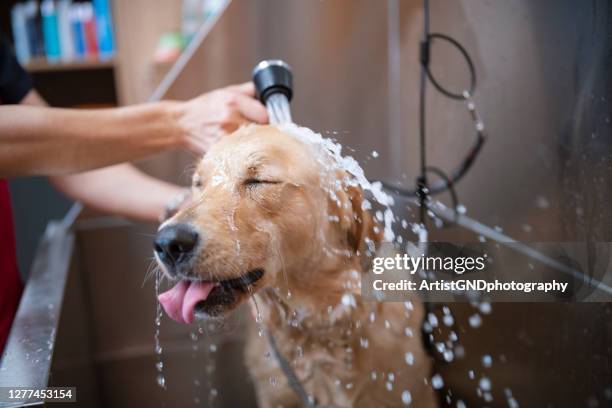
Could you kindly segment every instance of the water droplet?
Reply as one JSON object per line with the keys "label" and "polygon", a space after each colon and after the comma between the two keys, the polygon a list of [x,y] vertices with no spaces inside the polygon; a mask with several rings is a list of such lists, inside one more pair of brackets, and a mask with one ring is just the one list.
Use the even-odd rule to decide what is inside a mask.
{"label": "water droplet", "polygon": [[461,400],[458,400],[456,404],[456,408],[467,408],[465,403]]}
{"label": "water droplet", "polygon": [[479,314],[475,314],[469,317],[469,325],[473,328],[477,328],[481,326],[482,322],[482,320]]}
{"label": "water droplet", "polygon": [[385,385],[386,385],[386,388],[388,391],[392,391],[393,389],[393,384],[391,382],[387,381]]}
{"label": "water droplet", "polygon": [[405,354],[405,360],[407,364],[411,366],[413,365],[415,360],[414,355],[412,352],[408,352],[406,353]]}
{"label": "water droplet", "polygon": [[371,154],[373,158],[378,158],[379,156],[379,154],[375,149]]}
{"label": "water droplet", "polygon": [[440,374],[435,374],[431,379],[431,384],[434,389],[440,389],[444,386],[444,382],[443,379]]}
{"label": "water droplet", "polygon": [[405,406],[409,406],[410,405],[412,401],[412,397],[410,391],[406,390],[402,392],[401,396],[402,402]]}
{"label": "water droplet", "polygon": [[492,307],[490,302],[482,302],[481,304],[480,302],[479,308],[480,312],[484,314],[490,314],[492,310]]}
{"label": "water droplet", "polygon": [[157,377],[157,383],[160,387],[165,389],[166,388],[166,384],[165,377],[161,374],[160,373]]}
{"label": "water droplet", "polygon": [[492,366],[492,357],[489,355],[484,355],[482,358],[482,363],[484,367],[488,368]]}
{"label": "water droplet", "polygon": [[486,377],[482,377],[479,382],[479,388],[483,390],[484,391],[490,391],[491,389],[491,381]]}
{"label": "water droplet", "polygon": [[210,344],[209,346],[209,350],[212,354],[213,353],[217,351],[217,345],[215,344]]}
{"label": "water droplet", "polygon": [[344,306],[351,307],[356,307],[356,301],[354,295],[350,293],[344,293],[341,298],[341,302]]}

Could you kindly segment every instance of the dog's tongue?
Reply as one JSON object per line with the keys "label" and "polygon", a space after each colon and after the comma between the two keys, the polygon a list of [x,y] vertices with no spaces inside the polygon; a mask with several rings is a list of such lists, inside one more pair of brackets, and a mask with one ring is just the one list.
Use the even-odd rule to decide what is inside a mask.
{"label": "dog's tongue", "polygon": [[177,322],[191,324],[194,319],[194,308],[198,302],[206,300],[214,286],[213,283],[194,282],[183,280],[175,285],[172,289],[162,293],[158,296],[158,300],[168,315]]}

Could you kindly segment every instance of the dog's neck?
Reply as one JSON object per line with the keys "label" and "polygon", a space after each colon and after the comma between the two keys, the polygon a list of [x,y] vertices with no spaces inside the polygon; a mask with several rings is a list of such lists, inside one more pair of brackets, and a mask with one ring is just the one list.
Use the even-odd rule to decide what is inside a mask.
{"label": "dog's neck", "polygon": [[353,314],[361,302],[360,297],[360,287],[361,267],[358,262],[351,262],[338,269],[338,263],[328,268],[323,267],[312,275],[317,280],[310,282],[307,286],[268,288],[256,294],[254,301],[256,308],[256,313],[260,315],[260,321],[270,330],[279,331],[288,336],[312,337],[315,342],[320,333],[332,330],[341,330],[354,322]]}

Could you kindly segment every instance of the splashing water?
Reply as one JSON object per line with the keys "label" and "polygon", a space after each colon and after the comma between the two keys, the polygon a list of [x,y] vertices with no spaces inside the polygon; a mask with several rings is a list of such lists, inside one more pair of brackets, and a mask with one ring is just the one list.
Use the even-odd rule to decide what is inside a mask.
{"label": "splashing water", "polygon": [[[320,134],[304,127],[300,127],[292,123],[284,123],[278,126],[280,130],[294,137],[306,145],[314,148],[316,159],[323,169],[330,172],[343,171],[347,172],[350,176],[326,188],[332,199],[336,200],[337,204],[341,205],[334,192],[340,187],[359,187],[364,191],[371,193],[372,199],[385,208],[382,218],[384,225],[384,240],[393,241],[395,237],[392,227],[394,216],[391,207],[394,203],[393,198],[384,191],[380,182],[370,182],[366,177],[363,169],[352,156],[342,156],[342,145],[324,137]],[[370,200],[364,199],[362,207],[365,211],[372,208]]]}
{"label": "splashing water", "polygon": [[401,396],[402,402],[405,406],[409,406],[412,402],[412,396],[410,392],[411,391],[406,390],[404,391],[403,391]]}
{"label": "splashing water", "polygon": [[442,388],[444,386],[444,382],[442,376],[439,374],[435,374],[431,379],[431,384],[433,388],[437,390]]}
{"label": "splashing water", "polygon": [[[161,321],[163,314],[162,308],[159,302],[157,300],[156,305],[155,330],[154,338],[156,359],[156,365],[157,377],[156,379],[157,383],[161,388],[166,389],[166,382],[165,377],[163,373],[163,366],[162,355],[163,349],[161,345],[160,339],[160,335]],[[161,272],[157,272],[156,275],[155,289],[156,293],[156,300],[159,295],[160,289]]]}

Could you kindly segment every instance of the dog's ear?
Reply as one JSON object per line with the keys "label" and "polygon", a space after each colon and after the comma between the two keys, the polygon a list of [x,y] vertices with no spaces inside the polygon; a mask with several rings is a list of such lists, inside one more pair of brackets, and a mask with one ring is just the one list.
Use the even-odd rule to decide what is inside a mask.
{"label": "dog's ear", "polygon": [[383,235],[382,230],[376,221],[368,210],[364,208],[364,196],[363,191],[359,186],[349,185],[345,185],[336,191],[330,207],[332,215],[337,217],[337,221],[340,226],[343,237],[350,250],[360,257],[364,254],[369,241],[376,245],[381,242]]}
{"label": "dog's ear", "polygon": [[351,206],[353,215],[352,224],[347,233],[347,240],[354,251],[358,254],[363,254],[367,246],[367,241],[369,240],[377,245],[382,241],[383,234],[382,229],[372,215],[369,210],[364,209],[364,194],[362,188],[355,186],[351,186],[346,189]]}

